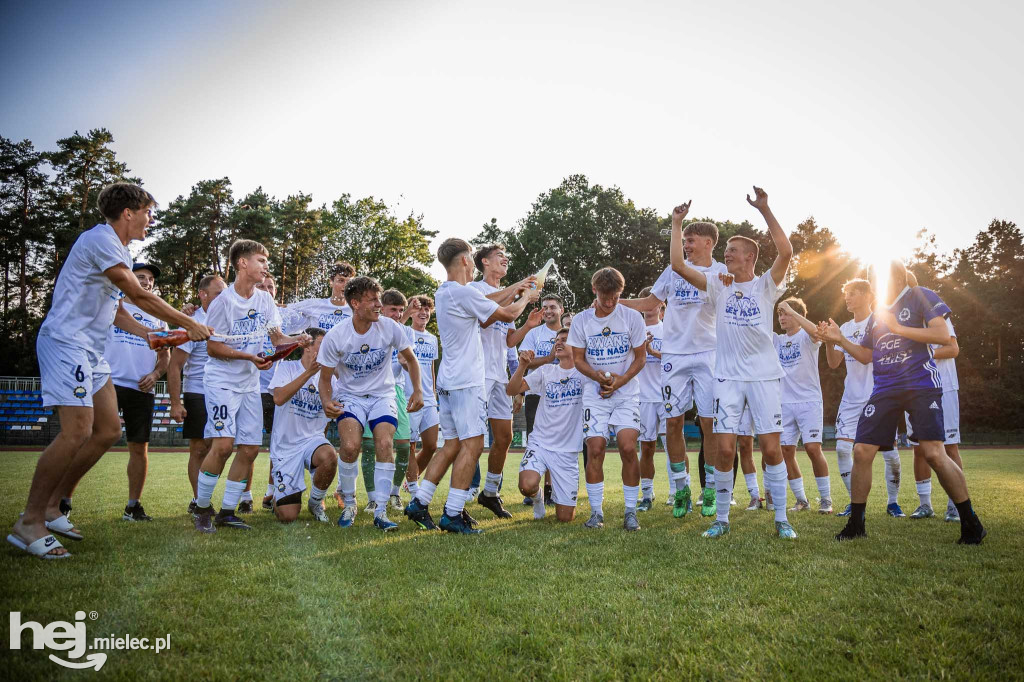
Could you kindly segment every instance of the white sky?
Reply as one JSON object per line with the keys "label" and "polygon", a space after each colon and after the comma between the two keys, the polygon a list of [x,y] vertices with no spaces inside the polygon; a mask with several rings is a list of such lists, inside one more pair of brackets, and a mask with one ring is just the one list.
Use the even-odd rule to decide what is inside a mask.
{"label": "white sky", "polygon": [[1024,205],[1020,181],[1024,3],[878,2],[845,3],[791,2],[476,3],[443,2],[207,4],[35,6],[3,9],[1,134],[51,149],[56,138],[102,125],[114,132],[118,154],[164,205],[200,179],[230,176],[237,199],[258,185],[277,196],[310,191],[318,205],[344,194],[380,196],[400,212],[424,213],[427,226],[446,236],[472,237],[492,215],[506,228],[524,215],[536,197],[571,173],[585,173],[593,182],[620,186],[628,197],[667,214],[673,204],[693,198],[692,215],[758,221],[743,197],[753,183],[765,187],[779,220],[789,228],[811,214],[858,254],[883,249],[906,256],[921,226],[935,232],[943,249],[966,245],[994,217],[1021,221]]}

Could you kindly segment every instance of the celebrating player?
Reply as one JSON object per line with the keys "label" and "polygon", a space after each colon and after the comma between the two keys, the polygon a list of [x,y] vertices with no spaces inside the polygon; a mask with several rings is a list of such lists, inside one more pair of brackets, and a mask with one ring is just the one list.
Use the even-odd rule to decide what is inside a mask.
{"label": "celebrating player", "polygon": [[943,447],[944,431],[941,382],[928,344],[946,345],[950,340],[945,318],[950,309],[934,292],[926,288],[909,286],[906,269],[902,262],[894,261],[890,264],[886,304],[869,317],[861,343],[855,344],[844,337],[834,320],[819,326],[819,334],[836,343],[862,363],[872,363],[874,384],[871,396],[861,415],[857,429],[852,477],[852,509],[846,525],[836,538],[841,541],[865,536],[865,506],[871,483],[871,466],[876,452],[894,431],[900,418],[906,411],[924,457],[957,508],[961,521],[960,544],[980,544],[987,533],[972,507],[963,471],[946,454]]}
{"label": "celebrating player", "polygon": [[766,464],[766,485],[775,500],[775,527],[779,537],[792,539],[797,536],[786,517],[786,470],[780,446],[782,419],[780,379],[784,374],[775,351],[772,310],[782,293],[781,287],[793,253],[792,245],[768,205],[768,197],[762,188],[754,187],[755,198],[746,200],[762,214],[778,252],[770,270],[757,277],[754,272],[759,250],[756,241],[737,235],[728,240],[724,258],[729,277],[701,272],[687,263],[684,258],[681,222],[689,207],[689,202],[678,207],[673,212],[671,254],[672,269],[698,289],[707,292],[708,301],[715,311],[717,344],[714,390],[714,484],[716,491],[716,520],[703,536],[716,539],[729,532],[729,515],[732,492],[737,429],[745,407],[749,409]]}
{"label": "celebrating player", "polygon": [[[406,333],[410,338],[413,352],[419,362],[424,406],[419,411],[410,414],[410,443],[420,445],[418,454],[411,451],[407,479],[409,492],[414,496],[417,490],[419,473],[425,469],[437,448],[439,420],[437,395],[435,388],[435,376],[434,363],[439,357],[439,344],[436,336],[425,329],[433,312],[434,302],[430,296],[420,295],[413,298],[418,303],[412,316],[411,327]],[[411,394],[413,387],[410,374],[406,373],[406,392]]]}
{"label": "celebrating player", "polygon": [[97,207],[106,221],[79,235],[64,262],[55,284],[53,303],[40,328],[36,346],[41,375],[43,406],[57,408],[61,432],[40,456],[32,480],[24,513],[16,522],[6,540],[36,557],[53,560],[71,556],[48,530],[79,541],[83,534],[69,522],[70,498],[79,481],[121,435],[116,399],[105,354],[108,329],[112,324],[142,336],[150,331],[120,307],[118,298],[125,294],[142,310],[166,322],[184,327],[193,341],[209,338],[209,328],[176,310],[142,286],[130,269],[132,262],[127,246],[130,241],[144,239],[153,219],[154,197],[140,187],[129,183],[115,183],[100,190]]}
{"label": "celebrating player", "polygon": [[[662,318],[665,308],[663,304],[643,312],[647,335],[646,352],[646,363],[638,377],[640,386],[639,399],[641,430],[639,439],[641,448],[640,465],[641,499],[637,507],[637,511],[649,511],[654,501],[653,480],[655,472],[654,457],[658,437],[666,434],[666,413],[662,387],[662,367],[663,325]],[[647,287],[639,293],[642,299],[651,294],[651,288]]]}
{"label": "celebrating player", "polygon": [[[183,423],[182,436],[189,440],[189,456],[187,470],[193,496],[188,506],[188,513],[193,515],[196,505],[198,472],[211,444],[211,440],[205,437],[205,426],[207,419],[203,382],[208,355],[206,341],[190,341],[177,347],[172,351],[167,372],[167,384],[171,407],[170,414],[172,421]],[[200,305],[192,315],[199,323],[205,323],[210,303],[228,286],[219,275],[207,275],[200,280],[198,290]]]}
{"label": "celebrating player", "polygon": [[[352,317],[334,326],[322,342],[316,361],[322,366],[318,388],[321,396],[333,396],[323,400],[325,415],[338,421],[341,462],[339,473],[345,506],[338,521],[339,527],[350,527],[356,518],[355,482],[358,471],[357,459],[361,449],[364,425],[369,426],[375,445],[374,492],[374,526],[385,532],[398,528],[385,514],[395,472],[393,440],[398,422],[394,373],[391,366],[392,351],[397,350],[406,363],[415,387],[405,407],[410,413],[419,410],[423,404],[419,369],[403,327],[392,319],[382,316],[381,286],[372,278],[363,276],[351,279],[346,286],[345,295],[353,312]],[[332,392],[333,377],[337,377],[337,390]]]}
{"label": "celebrating player", "polygon": [[604,524],[603,503],[604,481],[603,464],[610,427],[616,429],[616,439],[622,463],[622,476],[625,507],[623,527],[630,532],[640,528],[636,514],[639,494],[640,472],[636,446],[640,428],[639,399],[639,382],[636,378],[646,363],[647,336],[643,317],[635,310],[618,303],[626,281],[618,270],[606,266],[592,275],[592,290],[596,297],[593,307],[576,315],[571,326],[567,343],[572,349],[575,367],[588,381],[584,382],[583,411],[583,428],[587,453],[586,484],[592,514],[584,525],[588,528],[602,528]]}
{"label": "celebrating player", "polygon": [[[203,461],[198,479],[195,519],[195,530],[211,534],[219,527],[249,530],[249,526],[236,516],[235,512],[263,438],[263,407],[259,390],[259,371],[269,369],[272,363],[256,354],[262,352],[267,334],[275,346],[294,342],[305,348],[312,342],[307,334],[289,338],[281,332],[278,309],[270,293],[257,288],[267,275],[269,253],[264,245],[252,240],[236,240],[229,248],[229,262],[236,273],[235,281],[212,302],[207,312],[207,324],[225,335],[220,341],[210,340],[207,344],[208,358],[204,380],[204,388],[208,417],[205,434],[212,442],[209,453]],[[237,445],[237,453],[228,472],[221,507],[214,520],[211,498],[227,460]]]}
{"label": "celebrating player", "polygon": [[353,314],[344,294],[347,282],[357,275],[355,267],[345,261],[332,264],[328,274],[331,296],[327,298],[312,298],[294,302],[288,305],[282,315],[286,325],[286,330],[290,330],[294,324],[301,328],[314,327],[327,331]]}

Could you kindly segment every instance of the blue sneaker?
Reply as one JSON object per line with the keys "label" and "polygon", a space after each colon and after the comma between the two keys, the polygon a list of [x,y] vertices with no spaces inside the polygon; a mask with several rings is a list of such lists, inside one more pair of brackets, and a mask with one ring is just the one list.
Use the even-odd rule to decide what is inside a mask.
{"label": "blue sneaker", "polygon": [[404,509],[404,514],[421,529],[426,530],[436,530],[437,526],[434,522],[430,514],[428,507],[423,505],[415,496]]}
{"label": "blue sneaker", "polygon": [[702,535],[702,537],[709,538],[718,538],[723,536],[730,531],[730,527],[729,523],[716,520],[712,524]]}
{"label": "blue sneaker", "polygon": [[439,524],[440,529],[447,532],[459,534],[480,534],[484,531],[475,529],[465,522],[462,516],[454,516],[444,513]]}
{"label": "blue sneaker", "polygon": [[353,505],[351,506],[346,506],[339,517],[336,526],[344,528],[351,527],[357,514],[357,508]]}
{"label": "blue sneaker", "polygon": [[848,504],[843,511],[836,514],[837,517],[847,517],[851,515],[852,511],[852,504]]}
{"label": "blue sneaker", "polygon": [[398,528],[398,524],[388,519],[385,513],[375,517],[373,522],[375,527],[385,532],[391,531]]}
{"label": "blue sneaker", "polygon": [[906,515],[897,503],[892,503],[887,506],[886,510],[888,515],[895,518],[902,518],[906,516]]}
{"label": "blue sneaker", "polygon": [[797,535],[792,526],[787,522],[780,522],[776,521],[775,523],[777,535],[781,538],[786,539],[796,539]]}

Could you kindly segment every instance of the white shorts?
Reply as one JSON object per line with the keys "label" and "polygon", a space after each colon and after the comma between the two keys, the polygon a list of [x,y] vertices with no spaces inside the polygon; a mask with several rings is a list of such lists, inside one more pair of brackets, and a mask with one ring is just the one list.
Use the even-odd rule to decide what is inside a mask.
{"label": "white shorts", "polygon": [[753,421],[755,434],[781,433],[782,429],[781,386],[780,380],[746,381],[719,379],[714,383],[714,433],[724,433],[737,434],[744,407],[748,407]]}
{"label": "white shorts", "polygon": [[714,350],[682,355],[678,354],[662,354],[662,390],[665,400],[667,417],[681,417],[692,405],[696,404],[698,416],[710,418],[713,416],[713,386],[714,382],[713,371],[716,355]]}
{"label": "white shorts", "polygon": [[583,430],[584,440],[593,437],[600,437],[609,440],[609,428],[614,429],[613,433],[617,433],[621,429],[634,429],[639,433],[641,429],[640,411],[638,399],[634,397],[628,398],[613,398],[588,401],[585,397],[583,403]]}
{"label": "white shorts", "polygon": [[106,384],[110,377],[109,363],[97,354],[80,347],[59,342],[47,335],[38,335],[36,345],[36,352],[40,371],[42,390],[42,403],[44,407],[59,406],[93,406],[92,396]]}
{"label": "white shorts", "polygon": [[642,442],[653,442],[657,441],[658,435],[666,435],[666,422],[667,414],[665,410],[665,404],[661,402],[640,402],[639,405],[641,428],[639,440]]}
{"label": "white shorts", "polygon": [[512,398],[505,393],[507,382],[502,382],[495,380],[487,379],[485,385],[485,395],[487,403],[487,415],[488,419],[510,420],[513,418],[512,405]]}
{"label": "white shorts", "polygon": [[736,430],[736,435],[739,436],[752,437],[754,434],[754,429],[752,417],[748,407],[744,405]]}
{"label": "white shorts", "polygon": [[439,416],[437,406],[424,406],[418,411],[413,413],[409,413],[410,435],[410,441],[417,442],[420,440],[420,435],[425,431],[439,424]]}
{"label": "white shorts", "polygon": [[[959,402],[957,390],[951,390],[942,392],[942,403],[944,427],[944,445],[960,444],[959,417]],[[908,441],[913,445],[919,444],[913,439],[913,432],[910,422],[909,415],[906,416]]]}
{"label": "white shorts", "polygon": [[233,438],[236,445],[263,445],[263,406],[261,394],[257,392],[236,392],[225,388],[205,386],[205,400],[207,411],[207,420],[204,431],[205,438]]}
{"label": "white shorts", "polygon": [[272,450],[270,455],[275,501],[296,493],[301,493],[306,490],[304,471],[313,472],[312,458],[316,450],[324,445],[333,448],[329,441],[320,435],[309,439],[304,442],[294,451],[281,453]]}
{"label": "white shorts", "polygon": [[842,399],[839,405],[835,427],[836,427],[836,439],[843,439],[852,441],[856,440],[857,429],[860,418],[866,402],[855,402]]}
{"label": "white shorts", "polygon": [[368,428],[370,424],[384,418],[391,417],[391,423],[397,427],[398,411],[395,394],[384,397],[361,395],[356,395],[341,393],[336,396],[335,400],[343,404],[343,410],[338,419],[353,418],[364,428]]}
{"label": "white shorts", "polygon": [[441,433],[444,440],[458,439],[463,440],[484,435],[487,431],[487,407],[483,386],[475,386],[448,391],[443,389],[438,389],[439,403],[438,409]]}
{"label": "white shorts", "polygon": [[783,428],[781,439],[781,445],[796,446],[801,439],[804,444],[822,442],[823,420],[823,403],[819,401],[788,403],[782,404]]}
{"label": "white shorts", "polygon": [[558,505],[576,507],[579,483],[579,452],[556,452],[537,447],[530,447],[526,451],[520,465],[520,471],[533,471],[543,477],[546,472],[550,472],[550,476],[552,491],[552,500]]}

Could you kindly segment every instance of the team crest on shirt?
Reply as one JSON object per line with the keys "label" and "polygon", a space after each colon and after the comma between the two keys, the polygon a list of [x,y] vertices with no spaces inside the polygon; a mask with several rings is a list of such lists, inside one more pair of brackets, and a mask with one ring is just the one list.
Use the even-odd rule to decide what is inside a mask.
{"label": "team crest on shirt", "polygon": [[737,290],[731,298],[726,299],[725,304],[725,314],[744,325],[751,324],[745,321],[760,317],[761,313],[755,298],[748,298],[744,296],[742,291]]}
{"label": "team crest on shirt", "polygon": [[140,313],[134,312],[136,313],[132,313],[132,316],[136,321],[141,322],[143,321],[143,317]]}
{"label": "team crest on shirt", "polygon": [[670,363],[665,363],[663,366],[663,371],[666,372],[670,372],[672,369],[672,364]]}
{"label": "team crest on shirt", "polygon": [[856,330],[851,336],[850,338],[854,340],[855,340],[859,339],[862,333],[861,330]]}
{"label": "team crest on shirt", "polygon": [[306,388],[306,391],[313,395],[317,394],[317,389],[313,384],[309,384]]}
{"label": "team crest on shirt", "polygon": [[340,309],[336,309],[333,314],[336,316],[340,316],[343,315],[343,311]]}
{"label": "team crest on shirt", "polygon": [[218,431],[219,431],[223,430],[225,426],[223,421],[217,420],[214,424],[214,428]]}
{"label": "team crest on shirt", "polygon": [[864,416],[870,418],[875,412],[875,406],[872,404],[868,404],[864,410]]}
{"label": "team crest on shirt", "polygon": [[609,327],[604,327],[601,332],[601,335],[606,337],[610,335],[611,331]]}
{"label": "team crest on shirt", "polygon": [[247,319],[255,319],[257,315],[257,311],[253,309],[249,309],[246,315]]}
{"label": "team crest on shirt", "polygon": [[75,398],[80,399],[84,399],[87,394],[87,390],[82,386],[77,386],[72,391]]}
{"label": "team crest on shirt", "polygon": [[899,312],[898,318],[900,322],[905,322],[909,319],[911,314],[909,308],[904,308]]}
{"label": "team crest on shirt", "polygon": [[359,351],[361,354],[365,354],[369,352],[370,348],[371,347],[367,344],[362,344]]}

